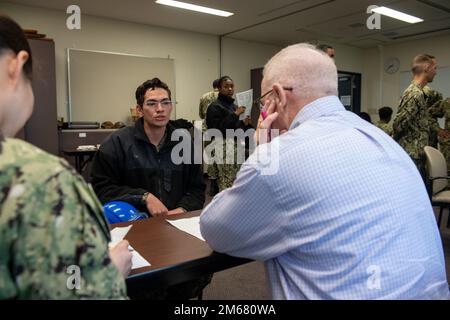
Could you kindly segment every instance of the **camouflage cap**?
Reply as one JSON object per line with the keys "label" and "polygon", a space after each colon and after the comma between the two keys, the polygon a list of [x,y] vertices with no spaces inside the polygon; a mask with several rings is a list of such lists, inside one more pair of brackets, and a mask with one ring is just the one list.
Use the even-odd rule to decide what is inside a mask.
{"label": "camouflage cap", "polygon": [[122,128],[127,126],[122,122],[119,121],[114,124],[114,128],[117,129]]}
{"label": "camouflage cap", "polygon": [[102,123],[101,126],[102,129],[112,129],[114,128],[114,124],[110,121],[106,121]]}

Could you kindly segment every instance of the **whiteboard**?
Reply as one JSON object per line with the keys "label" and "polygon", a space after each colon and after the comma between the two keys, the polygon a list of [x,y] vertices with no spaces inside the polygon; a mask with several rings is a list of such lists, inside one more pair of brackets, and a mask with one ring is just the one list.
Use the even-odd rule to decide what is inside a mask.
{"label": "whiteboard", "polygon": [[[156,58],[107,52],[72,49],[67,49],[68,65],[68,108],[69,122],[78,121],[93,121],[101,123],[105,121],[131,123],[130,109],[136,105],[135,92],[137,87],[147,80],[158,77],[169,86],[172,94],[172,100],[176,101],[174,59]],[[171,116],[173,120],[176,116],[176,106],[175,105]]]}
{"label": "whiteboard", "polygon": [[[437,74],[434,79],[432,83],[429,84],[430,87],[439,92],[443,95],[444,99],[450,96],[450,67],[442,67],[437,69]],[[402,96],[407,87],[411,84],[412,78],[412,71],[404,71],[406,72],[401,72],[400,77],[400,91],[399,96]],[[444,121],[442,117],[439,121],[439,125],[444,129]]]}

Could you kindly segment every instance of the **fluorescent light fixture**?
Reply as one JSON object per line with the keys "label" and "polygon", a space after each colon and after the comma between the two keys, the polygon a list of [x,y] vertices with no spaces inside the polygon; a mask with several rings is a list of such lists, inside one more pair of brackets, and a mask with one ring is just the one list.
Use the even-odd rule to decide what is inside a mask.
{"label": "fluorescent light fixture", "polygon": [[392,9],[382,6],[372,9],[372,13],[373,12],[390,17],[396,19],[406,22],[414,24],[415,23],[423,22],[424,20],[422,19],[408,14]]}
{"label": "fluorescent light fixture", "polygon": [[188,10],[200,12],[224,17],[228,17],[232,15],[234,15],[234,13],[229,12],[210,8],[202,6],[187,3],[178,1],[170,0],[157,0],[156,3],[171,6]]}

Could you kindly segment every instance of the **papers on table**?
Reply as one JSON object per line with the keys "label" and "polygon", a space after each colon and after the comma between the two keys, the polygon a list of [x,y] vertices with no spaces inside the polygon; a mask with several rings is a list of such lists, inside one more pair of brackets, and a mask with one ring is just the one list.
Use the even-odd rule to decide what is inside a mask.
{"label": "papers on table", "polygon": [[240,120],[242,120],[251,115],[252,108],[253,104],[253,89],[250,89],[250,90],[238,93],[236,93],[236,101],[238,106],[242,106],[246,107],[246,109],[244,113],[240,115]]}
{"label": "papers on table", "polygon": [[180,230],[194,236],[203,241],[205,241],[205,240],[202,236],[200,230],[200,216],[196,217],[188,218],[176,220],[165,220]]}
{"label": "papers on table", "polygon": [[144,267],[148,267],[152,265],[143,257],[138,252],[133,249],[132,254],[132,269],[136,269]]}
{"label": "papers on table", "polygon": [[[117,227],[111,230],[111,241],[109,244],[110,247],[114,247],[116,245],[122,240],[123,240],[126,235],[130,229],[131,229],[132,225],[125,227]],[[132,253],[132,269],[137,269],[139,268],[151,266],[152,265],[135,250],[130,246],[129,245],[129,249]]]}
{"label": "papers on table", "polygon": [[79,145],[77,148],[78,151],[97,151],[97,146],[93,145]]}
{"label": "papers on table", "polygon": [[131,229],[132,225],[130,225],[126,227],[117,227],[111,230],[110,235],[111,233],[111,242],[108,244],[112,247],[116,246],[121,240],[123,240],[126,235],[130,229]]}

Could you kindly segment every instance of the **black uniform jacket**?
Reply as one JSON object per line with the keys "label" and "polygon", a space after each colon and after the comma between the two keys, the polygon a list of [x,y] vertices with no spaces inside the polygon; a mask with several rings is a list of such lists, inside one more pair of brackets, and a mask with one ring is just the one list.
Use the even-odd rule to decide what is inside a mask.
{"label": "black uniform jacket", "polygon": [[170,210],[181,207],[188,211],[203,209],[205,197],[204,193],[205,187],[201,165],[193,164],[194,152],[192,140],[188,140],[191,145],[191,163],[174,164],[171,157],[172,150],[178,142],[171,140],[171,135],[175,128],[170,122],[167,126],[165,141],[158,152],[156,147],[150,142],[144,130],[143,118],[139,118],[134,125],[121,129],[109,136],[94,157],[91,176],[94,189],[101,202],[104,204],[110,201],[126,201],[141,211],[148,212],[142,197],[145,192],[149,192],[158,198]]}

